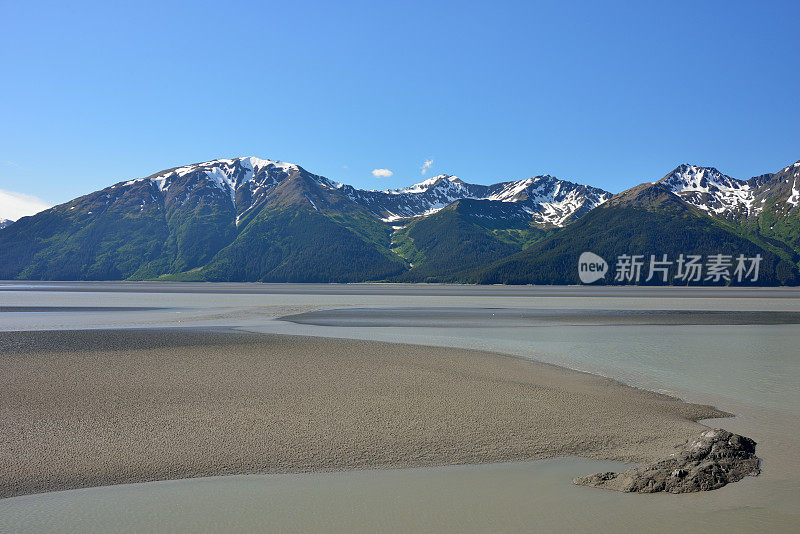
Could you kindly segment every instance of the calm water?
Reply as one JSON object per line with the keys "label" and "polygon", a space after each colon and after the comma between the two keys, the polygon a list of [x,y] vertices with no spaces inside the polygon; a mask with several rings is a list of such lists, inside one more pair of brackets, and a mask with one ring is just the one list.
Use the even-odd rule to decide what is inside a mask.
{"label": "calm water", "polygon": [[173,481],[71,491],[16,498],[13,507],[0,500],[0,528],[18,527],[29,532],[94,532],[135,530],[141,532],[361,532],[604,532],[616,530],[634,532],[673,532],[719,532],[742,533],[791,531],[793,518],[762,506],[742,507],[730,505],[739,501],[742,495],[726,495],[727,499],[710,498],[710,494],[685,496],[662,495],[627,495],[572,486],[568,480],[582,472],[624,468],[623,464],[572,459],[473,466],[301,475],[219,477],[186,481]]}
{"label": "calm water", "polygon": [[[788,290],[727,293],[723,291],[596,291],[578,288],[526,288],[518,294],[508,289],[416,287],[389,292],[381,287],[316,286],[292,292],[285,286],[256,286],[257,291],[231,285],[221,297],[204,284],[199,292],[165,293],[150,285],[145,292],[109,285],[41,291],[36,287],[0,292],[0,306],[99,306],[166,307],[159,311],[0,313],[0,329],[207,325],[225,325],[266,332],[357,338],[493,350],[611,376],[638,386],[667,391],[692,401],[709,402],[738,416],[710,423],[756,438],[765,473],[714,492],[692,495],[626,495],[570,485],[572,476],[616,467],[581,459],[491,465],[302,475],[236,477],[164,482],[62,492],[0,500],[0,531],[114,531],[237,530],[304,531],[326,529],[338,531],[406,530],[459,531],[604,531],[614,527],[627,531],[800,532],[800,326],[796,324],[697,324],[621,325],[611,320],[595,326],[582,319],[532,325],[499,322],[486,316],[486,308],[510,309],[516,318],[526,310],[643,310],[800,312],[799,292]],[[273,317],[319,308],[378,308],[417,308],[430,321],[430,307],[440,307],[444,318],[455,308],[476,311],[463,323],[421,327],[407,311],[408,326],[319,326],[278,320]]]}

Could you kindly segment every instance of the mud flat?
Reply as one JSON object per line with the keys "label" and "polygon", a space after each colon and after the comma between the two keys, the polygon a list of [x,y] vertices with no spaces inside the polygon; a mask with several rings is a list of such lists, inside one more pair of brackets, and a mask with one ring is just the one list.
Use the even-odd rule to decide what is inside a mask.
{"label": "mud flat", "polygon": [[615,381],[546,364],[477,351],[372,342],[214,331],[210,330],[149,330],[17,332],[0,333],[0,493],[3,497],[90,486],[227,474],[300,472],[481,463],[578,455],[590,458],[643,462],[659,461],[681,443],[706,429],[694,420],[725,415],[718,410],[620,384]]}

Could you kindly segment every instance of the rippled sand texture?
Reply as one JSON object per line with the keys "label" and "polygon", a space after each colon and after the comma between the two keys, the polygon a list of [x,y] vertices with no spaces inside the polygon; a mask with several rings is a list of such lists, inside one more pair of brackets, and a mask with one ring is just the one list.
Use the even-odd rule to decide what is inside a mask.
{"label": "rippled sand texture", "polygon": [[0,497],[62,489],[140,481],[240,473],[262,473],[479,463],[573,455],[627,461],[653,461],[669,455],[675,446],[703,431],[696,419],[725,415],[716,409],[629,387],[608,379],[544,364],[484,352],[371,342],[195,330],[118,330],[114,331],[8,332],[0,335]]}

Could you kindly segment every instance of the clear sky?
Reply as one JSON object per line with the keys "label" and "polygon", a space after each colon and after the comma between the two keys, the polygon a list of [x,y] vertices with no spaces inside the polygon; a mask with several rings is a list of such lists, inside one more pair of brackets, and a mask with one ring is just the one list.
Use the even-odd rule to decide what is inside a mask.
{"label": "clear sky", "polygon": [[[250,155],[298,163],[310,171],[363,188],[406,186],[437,173],[451,173],[476,184],[546,174],[617,191],[660,177],[683,162],[714,166],[738,179],[773,171],[800,159],[800,1],[538,2],[193,2],[50,2],[0,0],[0,218],[9,201],[59,203],[114,183],[178,165],[217,158]],[[433,160],[423,177],[424,161]]]}

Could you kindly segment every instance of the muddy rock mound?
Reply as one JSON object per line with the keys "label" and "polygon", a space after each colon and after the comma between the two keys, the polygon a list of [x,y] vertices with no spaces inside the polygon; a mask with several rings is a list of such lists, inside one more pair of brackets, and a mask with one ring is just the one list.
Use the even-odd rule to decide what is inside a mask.
{"label": "muddy rock mound", "polygon": [[705,432],[696,439],[687,441],[685,445],[669,458],[649,465],[636,467],[622,473],[607,472],[578,477],[573,480],[575,484],[627,492],[647,493],[660,492],[680,493],[715,490],[747,476],[760,474],[759,460],[755,453],[756,442],[749,438],[720,429],[713,429]]}

